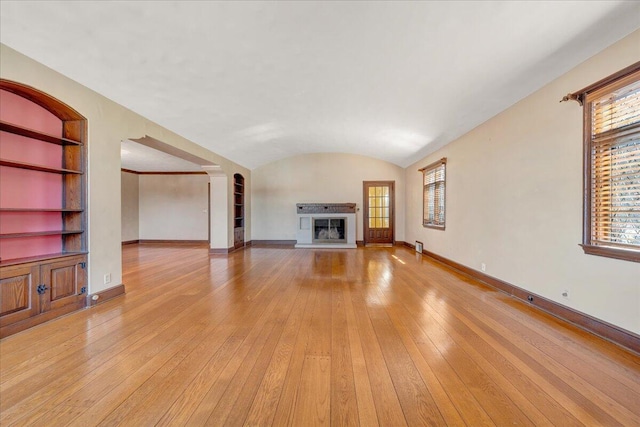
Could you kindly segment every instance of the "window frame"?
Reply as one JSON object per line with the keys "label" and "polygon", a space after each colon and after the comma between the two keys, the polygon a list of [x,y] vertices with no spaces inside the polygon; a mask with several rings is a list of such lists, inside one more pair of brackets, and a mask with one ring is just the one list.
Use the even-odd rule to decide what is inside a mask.
{"label": "window frame", "polygon": [[[446,225],[446,168],[447,158],[444,157],[422,168],[418,169],[422,176],[422,183],[421,187],[422,191],[422,205],[423,207],[422,224],[424,228],[428,228],[445,231]],[[443,210],[443,220],[441,224],[431,223],[427,221],[425,206],[425,189],[427,185],[425,182],[425,178],[427,174],[433,171],[435,172],[439,167],[443,167],[444,177],[441,182],[444,188],[443,195],[442,212]],[[434,193],[434,207],[440,205],[435,202],[435,190]],[[436,211],[434,211],[434,219],[436,216]]]}
{"label": "window frame", "polygon": [[592,163],[592,150],[594,144],[592,138],[592,100],[598,99],[607,94],[640,80],[640,61],[578,92],[568,95],[569,99],[577,100],[583,107],[583,233],[581,246],[585,254],[593,255],[635,262],[640,262],[640,248],[626,248],[592,243],[592,202],[593,198],[592,185],[593,172]]}

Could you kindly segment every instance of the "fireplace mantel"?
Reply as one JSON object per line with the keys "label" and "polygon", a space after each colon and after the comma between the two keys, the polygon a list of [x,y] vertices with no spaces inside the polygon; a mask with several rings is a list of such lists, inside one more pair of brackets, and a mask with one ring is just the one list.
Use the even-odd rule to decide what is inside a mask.
{"label": "fireplace mantel", "polygon": [[[297,241],[296,248],[356,248],[356,203],[300,203],[296,205],[297,217]],[[328,224],[328,232],[321,236],[315,236],[318,229],[318,224]],[[336,235],[335,241],[331,241],[332,235]],[[335,224],[340,224],[337,229]],[[340,236],[337,235],[339,228]]]}
{"label": "fireplace mantel", "polygon": [[296,205],[298,214],[311,214],[334,213],[356,213],[356,203],[300,203]]}

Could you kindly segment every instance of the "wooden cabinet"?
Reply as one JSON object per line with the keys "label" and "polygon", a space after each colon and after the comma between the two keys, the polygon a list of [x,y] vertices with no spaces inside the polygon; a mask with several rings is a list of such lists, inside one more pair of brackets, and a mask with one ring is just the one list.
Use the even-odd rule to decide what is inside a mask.
{"label": "wooden cabinet", "polygon": [[240,174],[234,174],[234,248],[244,247],[244,190],[245,192],[244,183],[244,177]]}
{"label": "wooden cabinet", "polygon": [[40,269],[38,264],[22,264],[0,270],[0,330],[7,326],[25,320],[40,313],[39,301],[35,296],[37,292],[37,287],[40,283]]}
{"label": "wooden cabinet", "polygon": [[244,246],[244,229],[245,228],[242,227],[238,228],[234,228],[234,248],[238,248]]}
{"label": "wooden cabinet", "polygon": [[65,104],[33,88],[0,78],[0,336],[4,336],[84,306],[84,297],[87,285],[86,192],[86,119]]}
{"label": "wooden cabinet", "polygon": [[0,268],[0,336],[3,337],[59,316],[84,307],[87,282],[86,255],[69,257],[55,258],[47,262],[39,261]]}

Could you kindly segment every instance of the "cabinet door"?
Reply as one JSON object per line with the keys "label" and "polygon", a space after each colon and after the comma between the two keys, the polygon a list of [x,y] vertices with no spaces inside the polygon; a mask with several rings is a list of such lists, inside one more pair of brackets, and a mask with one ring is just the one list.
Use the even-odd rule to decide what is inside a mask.
{"label": "cabinet door", "polygon": [[42,282],[46,287],[46,295],[48,296],[42,303],[46,305],[44,310],[56,310],[71,305],[75,305],[84,304],[84,294],[81,289],[86,286],[86,257],[74,257],[43,265],[41,270]]}
{"label": "cabinet door", "polygon": [[238,248],[244,246],[244,228],[240,227],[241,228],[235,228],[234,231],[234,248]]}
{"label": "cabinet door", "polygon": [[36,290],[40,278],[39,276],[40,270],[38,265],[30,264],[24,264],[19,266],[2,268],[0,271],[0,328],[39,314],[43,308],[40,305],[40,299]]}

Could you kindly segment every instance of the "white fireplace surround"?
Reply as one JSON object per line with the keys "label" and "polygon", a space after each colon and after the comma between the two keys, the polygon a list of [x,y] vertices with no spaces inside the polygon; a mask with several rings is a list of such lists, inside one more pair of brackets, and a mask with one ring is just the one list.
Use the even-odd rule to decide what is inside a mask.
{"label": "white fireplace surround", "polygon": [[[308,205],[301,209],[298,204],[297,227],[297,241],[296,248],[325,248],[329,249],[346,248],[356,248],[356,216],[355,209],[347,209],[354,212],[325,212],[333,210],[340,204],[327,204],[329,209],[324,208],[325,205],[317,204],[311,204],[318,207],[318,209],[308,209]],[[314,242],[314,220],[323,219],[330,219],[332,218],[341,218],[345,219],[346,236],[345,234],[346,241],[342,242]],[[309,210],[317,212],[308,212]]]}

